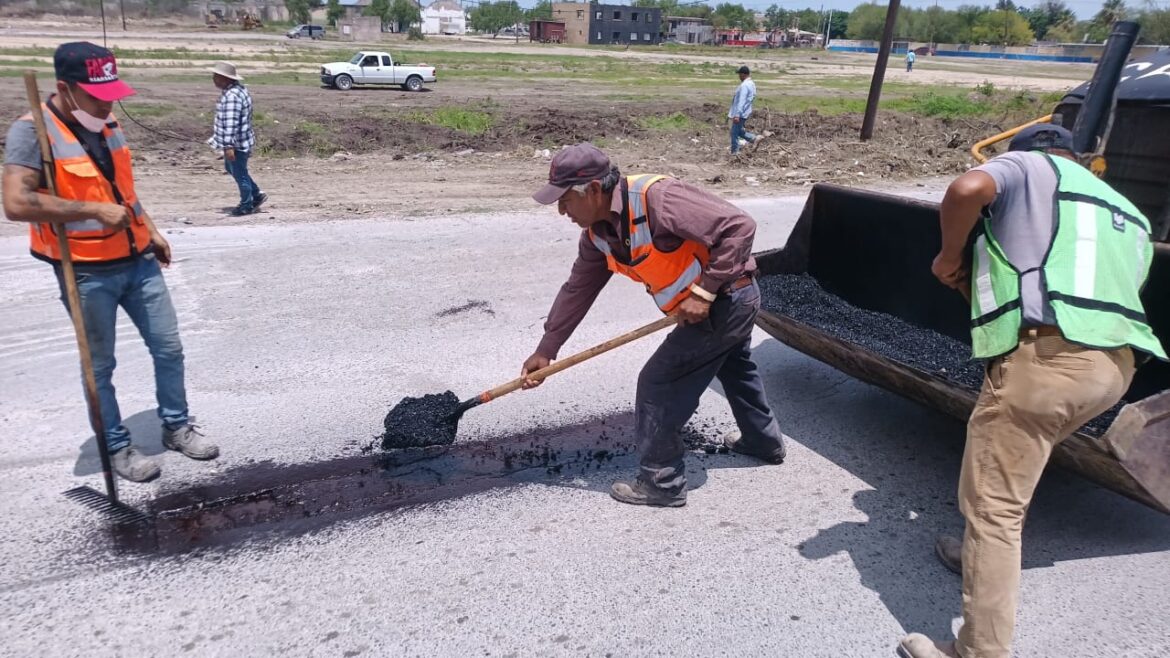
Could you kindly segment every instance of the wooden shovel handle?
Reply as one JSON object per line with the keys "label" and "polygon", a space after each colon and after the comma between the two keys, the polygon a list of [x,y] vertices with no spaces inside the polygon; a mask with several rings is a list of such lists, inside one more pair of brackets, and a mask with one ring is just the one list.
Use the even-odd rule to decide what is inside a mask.
{"label": "wooden shovel handle", "polygon": [[484,392],[477,396],[480,402],[484,403],[520,389],[527,379],[541,380],[601,354],[658,331],[676,324],[678,319],[674,316],[667,316],[656,321],[555,362],[546,367],[531,373],[526,377],[520,377],[502,385]]}
{"label": "wooden shovel handle", "polygon": [[[60,255],[60,262],[70,314],[73,323],[83,375],[83,384],[91,426],[94,432],[103,471],[103,476],[109,498],[116,503],[118,498],[100,410],[100,402],[88,339],[82,312],[80,297],[76,281],[66,227],[62,224],[55,227]],[[35,71],[26,71],[24,78],[30,109],[42,155],[42,169],[49,194],[56,196],[53,157],[43,113]]]}

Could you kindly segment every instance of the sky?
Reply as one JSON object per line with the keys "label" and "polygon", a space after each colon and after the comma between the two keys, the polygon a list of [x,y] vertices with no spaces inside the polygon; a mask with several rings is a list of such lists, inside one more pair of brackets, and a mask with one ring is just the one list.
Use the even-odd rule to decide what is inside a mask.
{"label": "sky", "polygon": [[[830,9],[849,11],[865,0],[775,0],[708,0],[712,6],[725,1],[738,2],[747,8],[763,11],[772,4],[776,4],[785,9],[803,9],[808,7],[819,8],[822,4],[826,10]],[[994,5],[996,0],[936,0],[902,0],[902,6],[924,8],[935,4],[948,9],[954,9],[961,5]],[[1103,0],[1063,0],[1073,10],[1079,19],[1087,20],[1093,17],[1101,7]],[[1039,4],[1040,0],[1015,0],[1018,5],[1028,6]],[[1142,0],[1128,0],[1126,4],[1134,8],[1142,6]],[[535,0],[519,0],[522,7],[530,7],[535,4]],[[1164,7],[1170,6],[1170,0],[1156,0],[1157,5]],[[614,4],[632,4],[625,0],[608,0]]]}

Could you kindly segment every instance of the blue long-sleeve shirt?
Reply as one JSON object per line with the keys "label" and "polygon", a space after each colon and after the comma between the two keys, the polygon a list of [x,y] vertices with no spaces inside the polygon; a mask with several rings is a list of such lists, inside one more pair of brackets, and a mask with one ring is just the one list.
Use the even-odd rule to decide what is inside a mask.
{"label": "blue long-sleeve shirt", "polygon": [[756,86],[753,80],[749,77],[741,82],[735,92],[728,115],[729,118],[739,117],[743,120],[748,119],[752,113],[752,106],[756,93]]}

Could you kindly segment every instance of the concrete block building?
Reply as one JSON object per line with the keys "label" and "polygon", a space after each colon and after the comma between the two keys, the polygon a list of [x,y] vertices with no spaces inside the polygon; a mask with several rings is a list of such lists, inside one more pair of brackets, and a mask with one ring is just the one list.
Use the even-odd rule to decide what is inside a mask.
{"label": "concrete block building", "polygon": [[591,3],[552,3],[552,20],[565,24],[564,43],[577,44],[607,44],[656,45],[661,43],[662,9]]}

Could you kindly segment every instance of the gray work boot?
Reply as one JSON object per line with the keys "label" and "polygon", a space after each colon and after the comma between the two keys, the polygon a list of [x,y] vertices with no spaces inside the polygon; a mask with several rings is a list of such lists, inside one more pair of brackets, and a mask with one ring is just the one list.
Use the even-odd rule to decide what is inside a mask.
{"label": "gray work boot", "polygon": [[124,479],[134,482],[143,482],[151,480],[159,476],[161,472],[161,468],[157,462],[141,453],[138,449],[131,445],[121,449],[111,455],[111,461],[114,472]]}
{"label": "gray work boot", "polygon": [[954,642],[937,643],[924,635],[916,633],[912,633],[901,640],[896,654],[902,658],[961,658],[955,649]]}
{"label": "gray work boot", "polygon": [[611,488],[611,497],[620,502],[629,504],[665,507],[680,507],[686,505],[686,495],[685,490],[675,494],[670,493],[646,483],[639,478],[628,481],[615,481]]}
{"label": "gray work boot", "polygon": [[190,458],[200,460],[206,460],[215,459],[219,454],[219,447],[206,441],[204,436],[195,424],[188,424],[173,430],[163,427],[162,443],[167,449],[178,451]]}
{"label": "gray work boot", "polygon": [[936,555],[941,563],[949,570],[958,575],[962,576],[962,540],[949,536],[940,536],[936,542],[935,549]]}
{"label": "gray work boot", "polygon": [[786,449],[784,441],[785,435],[782,435],[780,446],[767,452],[758,449],[745,443],[739,430],[734,430],[723,437],[723,445],[732,451],[757,458],[767,463],[776,465],[782,464],[786,456]]}

